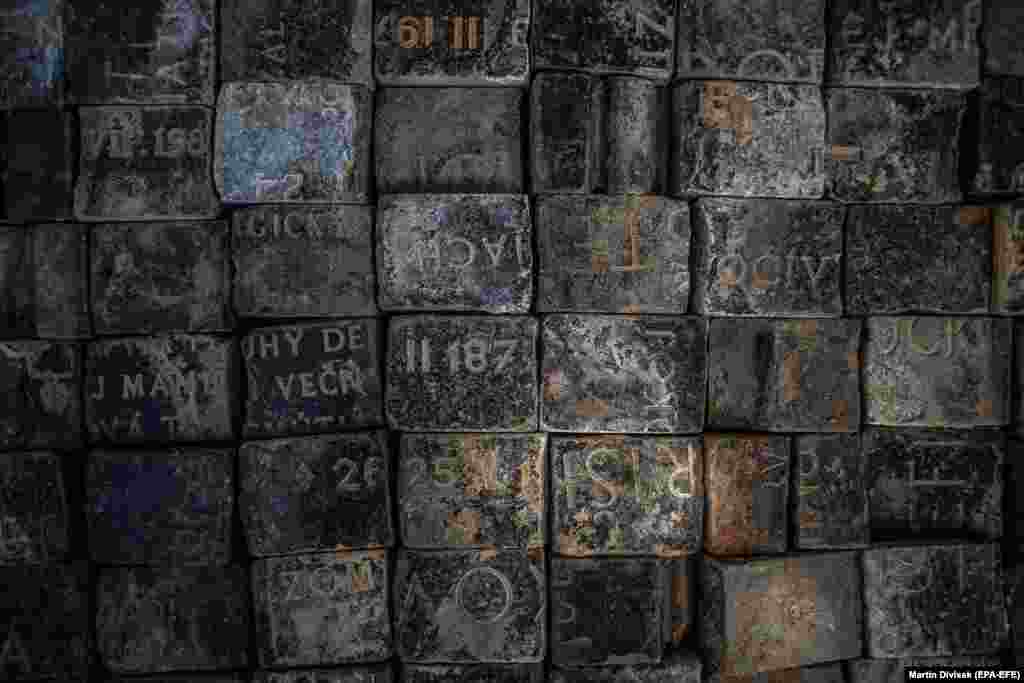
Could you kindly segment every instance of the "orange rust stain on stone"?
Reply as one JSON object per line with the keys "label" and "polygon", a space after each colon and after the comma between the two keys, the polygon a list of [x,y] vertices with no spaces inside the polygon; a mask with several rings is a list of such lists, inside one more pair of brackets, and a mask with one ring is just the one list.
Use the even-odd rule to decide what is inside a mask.
{"label": "orange rust stain on stone", "polygon": [[785,353],[783,372],[783,397],[785,401],[795,401],[799,399],[801,395],[801,368],[799,352],[794,352]]}
{"label": "orange rust stain on stone", "polygon": [[991,221],[991,211],[988,207],[974,206],[965,206],[960,208],[958,213],[957,222],[962,225],[988,225]]}
{"label": "orange rust stain on stone", "polygon": [[608,415],[609,411],[609,406],[605,401],[598,399],[581,399],[576,401],[576,414],[581,417],[604,417]]}
{"label": "orange rust stain on stone", "polygon": [[352,558],[353,552],[352,548],[343,544],[339,544],[335,546],[335,555],[337,559],[344,560],[348,560]]}
{"label": "orange rust stain on stone", "polygon": [[801,321],[797,324],[798,334],[803,337],[812,337],[816,335],[817,331],[817,321],[813,319],[806,319]]}
{"label": "orange rust stain on stone", "polygon": [[639,318],[638,314],[642,313],[642,306],[639,304],[628,304],[623,306],[621,312],[625,315],[630,315],[627,319],[634,320]]}
{"label": "orange rust stain on stone", "polygon": [[577,543],[576,536],[572,532],[562,529],[559,534],[559,552],[564,555],[581,557],[593,555],[593,548],[586,545]]}
{"label": "orange rust stain on stone", "polygon": [[990,399],[979,399],[976,404],[976,411],[979,417],[983,417],[987,418],[992,416],[993,412],[993,401]]}
{"label": "orange rust stain on stone", "polygon": [[735,272],[729,269],[724,269],[719,271],[719,287],[726,289],[730,289],[735,288],[738,284],[738,278]]}
{"label": "orange rust stain on stone", "polygon": [[860,355],[859,351],[852,351],[847,353],[847,358],[848,368],[851,370],[855,370],[859,369],[860,365]]}
{"label": "orange rust stain on stone", "polygon": [[851,161],[860,159],[862,150],[859,147],[843,145],[832,145],[829,151],[830,156],[833,160],[840,161]]}
{"label": "orange rust stain on stone", "polygon": [[732,81],[713,80],[704,82],[703,87],[702,107],[703,125],[707,128],[731,128],[733,124],[732,100],[736,95],[737,84]]}
{"label": "orange rust stain on stone", "polygon": [[687,624],[674,624],[672,628],[672,641],[676,643],[682,642],[686,637],[689,631],[689,628]]}
{"label": "orange rust stain on stone", "polygon": [[382,547],[380,548],[375,548],[367,550],[366,554],[369,559],[380,560],[384,560],[386,556],[386,549]]}
{"label": "orange rust stain on stone", "polygon": [[605,254],[592,254],[592,269],[594,273],[606,273],[609,269],[609,256]]}
{"label": "orange rust stain on stone", "polygon": [[482,446],[482,435],[464,435],[463,441],[465,492],[467,496],[492,496],[497,494],[497,445],[489,448]]}
{"label": "orange rust stain on stone", "polygon": [[821,522],[818,520],[818,516],[816,512],[811,510],[805,510],[800,512],[799,519],[799,523],[801,527],[810,528],[816,528],[821,526]]}
{"label": "orange rust stain on stone", "polygon": [[772,282],[768,274],[761,271],[754,270],[751,279],[751,287],[755,289],[766,289],[771,286]]}
{"label": "orange rust stain on stone", "polygon": [[847,430],[849,426],[849,409],[848,402],[844,399],[834,399],[832,403],[832,416],[829,420],[837,430]]}
{"label": "orange rust stain on stone", "polygon": [[479,555],[479,561],[488,561],[492,560],[497,557],[498,552],[497,547],[492,545],[481,548]]}
{"label": "orange rust stain on stone", "polygon": [[528,558],[532,561],[543,561],[544,557],[545,550],[543,545],[536,545],[532,546],[528,546],[527,553]]}
{"label": "orange rust stain on stone", "polygon": [[688,555],[687,549],[684,545],[672,544],[656,544],[655,549],[655,555],[660,558],[680,558]]}
{"label": "orange rust stain on stone", "polygon": [[472,544],[479,543],[480,537],[480,513],[473,510],[464,509],[458,512],[449,513],[447,525],[449,529],[454,528],[462,529],[464,542],[468,544]]}

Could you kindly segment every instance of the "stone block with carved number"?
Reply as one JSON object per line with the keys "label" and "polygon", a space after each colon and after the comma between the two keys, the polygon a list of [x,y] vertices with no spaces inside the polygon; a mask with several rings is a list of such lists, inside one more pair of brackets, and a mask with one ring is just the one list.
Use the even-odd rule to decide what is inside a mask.
{"label": "stone block with carved number", "polygon": [[67,0],[7,0],[0,11],[4,23],[3,32],[6,42],[0,50],[0,109],[20,107],[29,108],[60,107],[65,101],[66,85],[64,69],[65,55],[65,33],[63,29],[64,14],[67,4]]}
{"label": "stone block with carved number", "polygon": [[840,434],[802,434],[795,437],[794,457],[791,493],[791,521],[795,549],[808,550],[866,547],[870,541],[868,483],[868,467],[861,450],[861,435],[857,433]]}
{"label": "stone block with carved number", "polygon": [[638,664],[622,666],[590,666],[575,668],[553,668],[550,681],[556,683],[699,683],[703,680],[701,660],[694,652],[680,651],[666,656],[660,664]]}
{"label": "stone block with carved number", "polygon": [[[3,215],[8,221],[23,222],[66,220],[72,217],[75,147],[74,138],[77,119],[71,112],[52,109],[16,110],[5,113],[3,120],[6,146],[2,177]],[[82,118],[83,124],[89,118],[86,113]]]}
{"label": "stone block with carved number", "polygon": [[61,459],[56,453],[43,451],[0,453],[0,497],[3,501],[0,535],[3,541],[0,545],[0,565],[50,564],[64,559],[69,549],[69,527],[71,520]]}
{"label": "stone block with carved number", "polygon": [[75,343],[33,340],[4,342],[0,343],[0,441],[0,449],[39,448],[71,449],[81,444],[82,401],[80,391],[82,380],[81,348]]}
{"label": "stone block with carved number", "polygon": [[1001,196],[1024,193],[1024,155],[1021,151],[1024,138],[1024,75],[1017,77],[985,76],[977,92],[971,98],[965,121],[963,165],[966,169],[970,182],[968,192],[973,196]]}
{"label": "stone block with carved number", "polygon": [[993,236],[993,253],[992,312],[996,314],[1009,315],[1024,315],[1024,202],[1002,203],[991,208],[991,213]]}

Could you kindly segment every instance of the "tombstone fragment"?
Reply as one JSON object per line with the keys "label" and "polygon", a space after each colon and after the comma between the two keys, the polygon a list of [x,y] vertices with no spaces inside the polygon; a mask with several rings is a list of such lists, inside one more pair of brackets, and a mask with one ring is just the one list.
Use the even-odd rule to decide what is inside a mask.
{"label": "tombstone fragment", "polygon": [[1024,202],[994,206],[991,212],[993,231],[993,293],[992,312],[1005,315],[1024,315]]}
{"label": "tombstone fragment", "polygon": [[7,0],[0,11],[3,21],[2,31],[6,42],[0,53],[0,109],[56,107],[63,105],[65,93],[64,53],[65,35],[63,29],[64,0]]}
{"label": "tombstone fragment", "polygon": [[1024,76],[1024,51],[1018,41],[1018,28],[1024,19],[1024,9],[1014,0],[987,0],[985,4],[985,19],[982,30],[982,37],[986,50],[985,72],[990,73],[1020,76]]}
{"label": "tombstone fragment", "polygon": [[808,434],[795,436],[795,473],[793,477],[791,523],[793,527],[795,548],[801,550],[851,548],[866,547],[870,540],[868,505],[868,466],[862,454],[860,434],[847,434]]}
{"label": "tombstone fragment", "polygon": [[982,81],[981,86],[970,104],[965,134],[966,147],[963,164],[967,167],[971,182],[969,192],[976,196],[1000,195],[1010,193],[1024,193],[1024,155],[1020,151],[1024,136],[1024,78],[987,76]]}
{"label": "tombstone fragment", "polygon": [[1015,371],[1012,390],[1011,405],[1012,411],[1010,419],[1017,438],[1024,437],[1024,320],[1015,319],[1013,323],[1013,334],[1015,349],[1014,367]]}
{"label": "tombstone fragment", "polygon": [[[73,190],[73,151],[74,117],[72,113],[55,109],[17,110],[7,112],[4,121],[6,128],[6,156],[2,182],[4,197],[5,219],[18,222],[64,220],[71,218]],[[39,6],[38,0],[32,6]]]}
{"label": "tombstone fragment", "polygon": [[332,669],[302,669],[286,671],[260,671],[254,672],[253,683],[390,683],[394,681],[391,665],[385,664],[373,666],[354,666]]}
{"label": "tombstone fragment", "polygon": [[959,667],[998,667],[1000,661],[998,656],[961,656],[959,657],[910,657],[898,659],[854,659],[843,662],[843,667],[846,673],[846,680],[850,683],[902,683],[907,680],[906,669],[917,669],[925,667],[944,667],[948,668]]}
{"label": "tombstone fragment", "polygon": [[702,679],[702,663],[695,653],[687,652],[679,652],[665,657],[660,664],[638,664],[623,666],[607,666],[601,667],[591,666],[576,668],[552,668],[551,683],[624,683],[628,682],[645,683],[699,683]]}
{"label": "tombstone fragment", "polygon": [[1016,501],[1020,499],[1024,492],[1024,442],[1011,437],[1006,441],[1006,455],[1004,459],[1003,480],[1003,534],[1010,544],[1019,548],[1024,545],[1024,505],[1018,505]]}
{"label": "tombstone fragment", "polygon": [[0,532],[0,565],[47,564],[63,560],[69,548],[69,518],[60,458],[54,453],[37,451],[0,454],[0,522],[3,528]]}
{"label": "tombstone fragment", "polygon": [[0,449],[40,448],[69,449],[81,444],[81,410],[80,388],[82,380],[82,368],[78,346],[71,343],[39,341],[13,341],[0,344],[0,422]]}
{"label": "tombstone fragment", "polygon": [[408,665],[404,667],[404,683],[469,683],[479,681],[490,683],[544,683],[544,664],[536,664],[485,664],[463,665]]}

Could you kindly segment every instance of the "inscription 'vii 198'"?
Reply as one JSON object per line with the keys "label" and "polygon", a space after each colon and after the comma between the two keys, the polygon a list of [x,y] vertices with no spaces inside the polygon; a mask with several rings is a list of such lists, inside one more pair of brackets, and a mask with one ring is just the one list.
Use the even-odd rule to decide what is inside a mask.
{"label": "inscription 'vii 198'", "polygon": [[[511,363],[520,340],[516,339],[499,339],[489,340],[478,337],[474,337],[463,342],[453,341],[445,350],[449,374],[457,374],[463,366],[471,372],[478,374],[493,368],[494,372],[500,372]],[[421,338],[418,342],[409,336],[406,340],[406,354],[405,371],[411,373],[419,372],[428,373],[432,371],[434,364],[432,346],[429,339]]]}

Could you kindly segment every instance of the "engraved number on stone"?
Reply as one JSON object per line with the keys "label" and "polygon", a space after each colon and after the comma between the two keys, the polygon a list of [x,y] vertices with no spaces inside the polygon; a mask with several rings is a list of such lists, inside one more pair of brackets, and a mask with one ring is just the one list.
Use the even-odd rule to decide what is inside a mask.
{"label": "engraved number on stone", "polygon": [[[475,337],[462,342],[454,341],[447,346],[445,353],[447,358],[449,373],[457,374],[463,366],[471,372],[477,374],[485,372],[489,365],[489,351],[496,351],[501,354],[496,363],[495,371],[501,371],[511,363],[519,341],[515,339],[497,339],[489,344],[485,339]],[[407,372],[430,372],[432,351],[429,339],[421,339],[418,348],[415,340],[410,337],[406,339],[406,361],[405,366]]]}
{"label": "engraved number on stone", "polygon": [[493,623],[502,617],[508,610],[512,601],[511,583],[505,575],[490,567],[477,567],[469,571],[460,578],[456,588],[456,598],[461,609],[479,623]]}
{"label": "engraved number on stone", "polygon": [[359,471],[359,464],[347,458],[339,458],[334,464],[332,468],[335,473],[343,472],[342,477],[335,489],[339,492],[356,492],[363,489],[364,485],[372,488],[376,486],[381,470],[381,458],[372,455],[364,461],[362,483],[357,478],[354,482],[352,477],[356,477]]}

